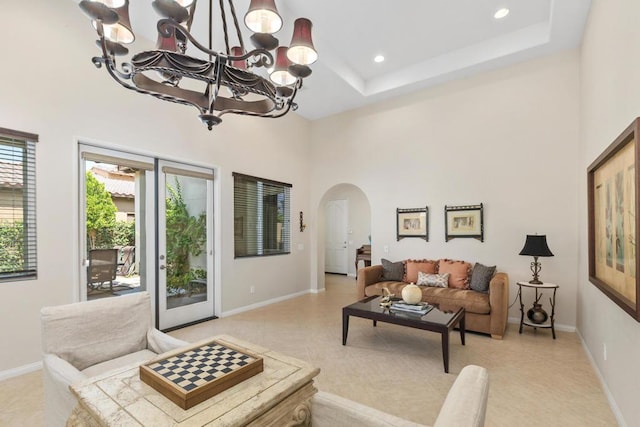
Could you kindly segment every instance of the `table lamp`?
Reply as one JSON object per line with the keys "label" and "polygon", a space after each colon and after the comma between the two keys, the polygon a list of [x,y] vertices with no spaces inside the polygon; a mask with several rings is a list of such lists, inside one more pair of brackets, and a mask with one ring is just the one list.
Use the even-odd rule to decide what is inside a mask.
{"label": "table lamp", "polygon": [[533,256],[534,260],[531,264],[531,269],[533,273],[533,279],[528,282],[531,284],[541,284],[544,283],[540,280],[538,275],[541,270],[541,264],[538,260],[538,257],[550,257],[555,255],[550,250],[547,244],[546,235],[527,235],[523,249],[520,251],[519,255]]}

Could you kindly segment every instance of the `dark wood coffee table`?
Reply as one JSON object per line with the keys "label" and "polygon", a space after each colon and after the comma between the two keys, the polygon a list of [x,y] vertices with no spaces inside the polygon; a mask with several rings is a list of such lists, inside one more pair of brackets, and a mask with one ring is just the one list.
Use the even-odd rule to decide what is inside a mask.
{"label": "dark wood coffee table", "polygon": [[441,334],[444,369],[445,373],[449,373],[449,334],[456,326],[459,328],[462,345],[465,345],[465,312],[463,307],[451,312],[440,311],[436,306],[423,316],[405,312],[389,310],[380,306],[380,296],[371,296],[343,308],[342,314],[343,324],[343,345],[346,345],[350,316],[358,317],[372,320],[375,328],[377,321],[410,327],[439,333]]}

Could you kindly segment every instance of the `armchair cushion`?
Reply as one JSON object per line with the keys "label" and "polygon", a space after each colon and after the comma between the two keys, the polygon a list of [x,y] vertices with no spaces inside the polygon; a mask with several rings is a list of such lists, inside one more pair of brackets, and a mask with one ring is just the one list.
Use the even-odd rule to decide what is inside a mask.
{"label": "armchair cushion", "polygon": [[189,343],[173,337],[162,332],[154,328],[150,328],[147,333],[147,339],[148,349],[158,354],[173,350],[174,349],[185,346]]}
{"label": "armchair cushion", "polygon": [[41,312],[43,347],[44,354],[54,354],[67,361],[80,371],[96,364],[147,348],[147,332],[151,326],[150,303],[149,293],[142,292],[115,298],[109,298],[79,303],[43,308]]}
{"label": "armchair cushion", "polygon": [[157,353],[145,349],[132,353],[94,365],[82,371],[82,373],[88,378],[97,376],[124,366],[144,363],[156,357]]}

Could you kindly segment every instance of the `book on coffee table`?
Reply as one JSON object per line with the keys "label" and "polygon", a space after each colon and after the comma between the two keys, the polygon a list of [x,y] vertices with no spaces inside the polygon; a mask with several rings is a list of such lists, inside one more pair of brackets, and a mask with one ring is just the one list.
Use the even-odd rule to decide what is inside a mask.
{"label": "book on coffee table", "polygon": [[397,310],[405,312],[419,315],[423,315],[429,312],[432,308],[434,307],[426,303],[413,304],[409,304],[402,302],[394,302],[390,308],[392,310]]}

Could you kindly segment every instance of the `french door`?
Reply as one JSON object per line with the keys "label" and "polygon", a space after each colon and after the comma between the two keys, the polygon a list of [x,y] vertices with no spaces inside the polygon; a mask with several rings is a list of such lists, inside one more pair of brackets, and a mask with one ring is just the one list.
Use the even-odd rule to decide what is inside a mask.
{"label": "french door", "polygon": [[214,313],[213,214],[213,174],[212,170],[109,149],[80,144],[80,243],[81,264],[80,273],[80,300],[114,297],[140,291],[149,291],[154,301],[153,311],[158,327],[165,329],[213,317]]}
{"label": "french door", "polygon": [[158,164],[158,266],[159,328],[165,329],[213,316],[214,309],[213,290],[214,267],[213,242],[213,170],[160,160]]}

